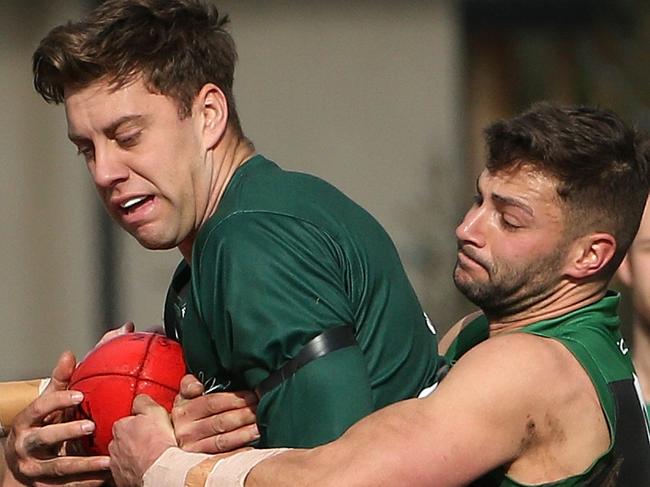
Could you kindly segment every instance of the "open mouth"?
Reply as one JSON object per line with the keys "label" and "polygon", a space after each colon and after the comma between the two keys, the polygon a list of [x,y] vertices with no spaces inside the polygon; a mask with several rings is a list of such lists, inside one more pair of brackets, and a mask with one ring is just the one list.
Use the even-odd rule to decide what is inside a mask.
{"label": "open mouth", "polygon": [[139,196],[130,199],[122,204],[120,206],[122,212],[127,215],[132,213],[147,203],[153,200],[153,196]]}

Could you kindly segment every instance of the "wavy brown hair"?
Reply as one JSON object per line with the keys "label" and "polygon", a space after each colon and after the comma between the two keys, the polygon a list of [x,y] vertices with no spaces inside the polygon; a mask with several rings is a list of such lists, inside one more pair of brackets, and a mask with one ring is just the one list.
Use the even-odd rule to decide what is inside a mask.
{"label": "wavy brown hair", "polygon": [[648,136],[627,125],[620,117],[610,110],[581,106],[563,106],[547,102],[534,104],[529,110],[511,119],[495,122],[485,130],[488,153],[487,170],[494,172],[515,168],[519,165],[528,165],[556,179],[558,198],[563,202],[568,227],[566,236],[575,237],[591,232],[606,232],[615,237],[617,245],[616,253],[604,272],[611,276],[622,260],[638,229],[648,194],[649,174]]}
{"label": "wavy brown hair", "polygon": [[98,80],[106,80],[117,89],[142,76],[150,91],[171,97],[177,102],[181,119],[190,115],[193,100],[205,83],[213,83],[221,89],[227,99],[230,124],[241,134],[241,129],[234,102],[233,91],[234,70],[237,58],[235,43],[225,27],[229,20],[227,16],[221,16],[216,8],[195,0],[107,0],[78,21],[65,23],[51,30],[41,42],[33,56],[34,87],[49,104],[64,102],[65,90],[83,88]]}

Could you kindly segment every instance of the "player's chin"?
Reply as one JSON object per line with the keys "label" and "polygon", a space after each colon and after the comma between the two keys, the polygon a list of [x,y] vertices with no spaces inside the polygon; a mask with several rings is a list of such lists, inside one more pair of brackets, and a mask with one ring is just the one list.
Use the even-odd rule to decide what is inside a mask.
{"label": "player's chin", "polygon": [[453,275],[454,284],[461,293],[468,297],[480,294],[484,286],[484,283],[480,281],[477,277],[472,275],[473,273],[465,269],[460,266],[456,266]]}
{"label": "player's chin", "polygon": [[477,278],[474,274],[476,274],[476,270],[468,269],[461,264],[457,263],[454,270],[453,274],[453,278],[454,282],[459,289],[463,288],[470,287],[474,284]]}
{"label": "player's chin", "polygon": [[136,239],[141,246],[149,250],[168,250],[177,247],[178,243],[177,239],[165,236],[150,233],[139,229],[135,231],[131,231],[127,229],[132,236]]}

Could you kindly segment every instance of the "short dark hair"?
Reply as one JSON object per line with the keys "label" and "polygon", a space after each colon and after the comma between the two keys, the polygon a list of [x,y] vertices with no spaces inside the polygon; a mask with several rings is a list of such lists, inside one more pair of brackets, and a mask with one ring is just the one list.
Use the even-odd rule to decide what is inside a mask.
{"label": "short dark hair", "polygon": [[622,260],[638,229],[648,194],[649,176],[648,136],[626,125],[620,117],[610,110],[581,106],[572,107],[543,102],[532,105],[530,109],[511,119],[499,121],[489,126],[485,131],[488,153],[486,168],[492,173],[522,165],[529,165],[556,179],[558,197],[565,204],[569,236],[580,236],[592,231],[608,232],[616,239],[617,249],[613,259],[602,272],[611,277]]}
{"label": "short dark hair", "polygon": [[177,102],[181,119],[190,115],[193,100],[203,86],[211,81],[223,91],[229,107],[229,121],[241,135],[241,129],[235,106],[232,88],[237,55],[234,41],[224,27],[229,21],[228,16],[221,16],[215,6],[208,6],[197,0],[107,0],[91,11],[79,21],[66,23],[52,29],[41,42],[33,56],[34,85],[38,93],[49,103],[60,103],[64,101],[65,88],[83,88],[98,80],[107,80],[118,89],[141,75],[149,90],[171,97]]}

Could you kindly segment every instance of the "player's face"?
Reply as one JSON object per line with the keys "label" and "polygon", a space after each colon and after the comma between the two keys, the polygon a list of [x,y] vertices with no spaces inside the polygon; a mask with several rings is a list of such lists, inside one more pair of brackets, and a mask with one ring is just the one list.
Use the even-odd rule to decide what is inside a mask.
{"label": "player's face", "polygon": [[157,249],[172,248],[191,238],[200,224],[204,220],[208,189],[199,181],[210,181],[210,177],[205,177],[209,166],[205,164],[206,156],[201,137],[201,127],[196,114],[180,119],[177,104],[167,96],[151,93],[140,79],[116,91],[102,80],[82,89],[66,91],[65,106],[68,125],[69,137],[85,160],[98,192],[110,215],[146,248]]}
{"label": "player's face", "polygon": [[646,324],[650,325],[650,198],[647,203],[642,221],[638,232],[633,243],[628,252],[628,256],[630,275],[630,283],[634,306],[636,312]]}
{"label": "player's face", "polygon": [[456,230],[458,245],[458,252],[454,275],[455,284],[465,296],[490,316],[503,317],[522,311],[549,296],[560,284],[566,246],[563,236],[563,224],[564,220],[556,190],[554,180],[524,165],[514,170],[493,173],[484,171],[478,179],[476,200]]}

